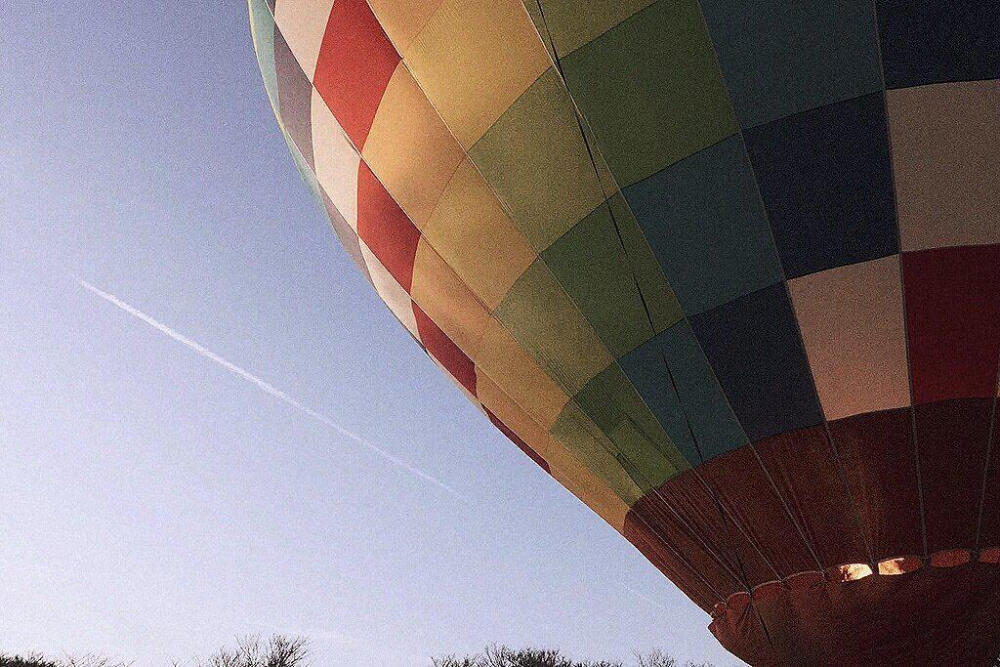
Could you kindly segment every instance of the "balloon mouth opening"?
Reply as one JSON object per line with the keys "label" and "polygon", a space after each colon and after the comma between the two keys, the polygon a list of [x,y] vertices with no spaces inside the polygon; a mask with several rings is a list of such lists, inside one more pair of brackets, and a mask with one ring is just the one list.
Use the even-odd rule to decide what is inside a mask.
{"label": "balloon mouth opening", "polygon": [[903,575],[918,570],[926,564],[936,568],[954,567],[968,563],[975,559],[984,562],[997,563],[1000,549],[986,549],[977,555],[966,549],[954,549],[934,553],[926,560],[918,556],[903,556],[879,560],[874,568],[869,563],[851,563],[833,567],[828,570],[828,576],[832,580],[844,583],[860,580],[876,574],[883,576],[894,576]]}
{"label": "balloon mouth opening", "polygon": [[712,613],[714,617],[724,612],[726,608],[743,608],[753,599],[763,599],[777,595],[780,589],[808,587],[824,580],[839,583],[848,583],[863,580],[874,575],[891,577],[909,574],[925,567],[942,568],[958,567],[975,561],[981,563],[1000,564],[1000,547],[991,547],[976,552],[966,549],[956,549],[934,552],[928,559],[915,555],[909,555],[887,558],[879,561],[874,565],[867,563],[851,563],[834,566],[822,571],[806,571],[791,575],[784,581],[769,581],[754,587],[752,591],[738,591],[728,596],[725,602],[717,603]]}
{"label": "balloon mouth opening", "polygon": [[893,576],[905,574],[912,572],[922,567],[923,563],[921,558],[914,556],[906,556],[896,558],[886,559],[878,563],[878,574],[884,576]]}

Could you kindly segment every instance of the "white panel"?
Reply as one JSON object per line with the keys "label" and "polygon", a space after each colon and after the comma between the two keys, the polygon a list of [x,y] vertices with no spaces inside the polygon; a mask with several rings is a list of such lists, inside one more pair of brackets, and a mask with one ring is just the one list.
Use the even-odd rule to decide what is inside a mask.
{"label": "white panel", "polygon": [[277,0],[275,12],[275,20],[290,49],[309,79],[313,80],[326,27],[334,4],[334,0]]}
{"label": "white panel", "polygon": [[379,295],[402,324],[419,340],[419,335],[410,296],[375,256],[363,241],[359,239],[362,255],[369,270],[372,282]]}
{"label": "white panel", "polygon": [[357,197],[360,157],[341,127],[315,88],[312,97],[312,126],[313,148],[316,176],[325,191],[352,229],[357,230]]}

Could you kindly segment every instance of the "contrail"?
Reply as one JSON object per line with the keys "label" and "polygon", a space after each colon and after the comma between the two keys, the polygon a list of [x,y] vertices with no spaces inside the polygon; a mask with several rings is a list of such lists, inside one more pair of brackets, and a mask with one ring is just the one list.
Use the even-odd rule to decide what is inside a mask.
{"label": "contrail", "polygon": [[623,584],[622,587],[631,594],[643,600],[649,604],[658,608],[664,611],[670,612],[671,610],[647,595],[635,590],[628,586]]}
{"label": "contrail", "polygon": [[220,356],[196,342],[130,305],[114,295],[104,291],[85,280],[75,278],[81,287],[149,325],[174,340],[254,385],[262,391],[331,428],[341,435],[363,446],[392,464],[404,469],[423,480],[441,488],[464,502],[469,502],[466,498],[443,482],[411,465],[360,436],[344,428],[332,419],[308,407],[274,386]]}

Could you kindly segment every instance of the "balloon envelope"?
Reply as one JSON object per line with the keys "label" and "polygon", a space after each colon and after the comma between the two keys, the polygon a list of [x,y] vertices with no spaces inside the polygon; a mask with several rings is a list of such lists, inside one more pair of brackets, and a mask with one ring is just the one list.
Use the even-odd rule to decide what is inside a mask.
{"label": "balloon envelope", "polygon": [[865,665],[990,664],[1000,650],[1000,486],[996,418],[1000,315],[1000,11],[996,3],[702,0],[249,0],[255,46],[268,95],[294,158],[351,257],[401,323],[445,372],[520,449],[625,536],[712,618],[711,629],[726,647],[752,664]]}

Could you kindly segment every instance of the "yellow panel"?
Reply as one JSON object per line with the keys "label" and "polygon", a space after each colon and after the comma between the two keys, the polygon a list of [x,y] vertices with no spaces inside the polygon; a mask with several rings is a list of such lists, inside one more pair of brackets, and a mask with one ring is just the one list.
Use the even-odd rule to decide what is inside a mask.
{"label": "yellow panel", "polygon": [[462,150],[403,64],[399,64],[393,74],[379,106],[363,150],[363,157],[373,172],[417,227],[421,228],[430,216],[441,194],[464,155]]}
{"label": "yellow panel", "polygon": [[282,0],[276,4],[275,21],[291,51],[310,80],[313,80],[322,43],[335,0]]}
{"label": "yellow panel", "polygon": [[629,505],[590,470],[578,464],[571,454],[565,448],[553,450],[560,454],[549,462],[552,476],[575,496],[619,532],[623,532]]}
{"label": "yellow panel", "polygon": [[509,207],[514,220],[535,248],[543,251],[608,197],[616,189],[602,190],[593,160],[602,165],[601,156],[589,152],[582,136],[574,105],[557,72],[551,67],[531,85],[482,137],[470,151],[470,156]]}
{"label": "yellow panel", "polygon": [[398,52],[405,56],[406,50],[437,8],[442,4],[443,0],[367,0],[381,25]]}
{"label": "yellow panel", "polygon": [[412,298],[417,304],[452,341],[470,358],[475,359],[476,352],[490,316],[482,304],[425,239],[421,237],[416,254],[411,291]]}
{"label": "yellow panel", "polygon": [[418,331],[410,297],[405,290],[392,276],[365,244],[363,240],[359,240],[362,256],[368,269],[373,284],[378,294],[401,323],[409,330],[411,334],[419,339]]}
{"label": "yellow panel", "polygon": [[[583,2],[576,0],[544,0],[542,4],[545,14],[545,23],[548,27],[560,58],[583,46],[644,8],[652,4],[656,0],[590,0]],[[525,5],[537,15],[537,0],[525,0]]]}
{"label": "yellow panel", "polygon": [[552,439],[548,431],[537,423],[532,417],[485,374],[481,369],[477,368],[477,396],[483,405],[488,409],[508,428],[512,431],[540,455],[547,460],[544,451]]}
{"label": "yellow panel", "polygon": [[482,403],[506,426],[546,461],[553,476],[577,497],[619,531],[623,529],[628,506],[607,484],[603,482],[563,445],[531,418],[528,414],[488,378],[478,373],[477,392]]}
{"label": "yellow panel", "polygon": [[464,147],[469,148],[551,63],[534,27],[519,0],[445,0],[410,46],[404,57],[421,86]]}
{"label": "yellow panel", "polygon": [[502,391],[525,409],[542,428],[547,429],[553,425],[569,400],[568,394],[536,362],[501,325],[497,320],[491,318],[486,328],[476,360],[478,370],[497,384]]}
{"label": "yellow panel", "polygon": [[508,396],[521,405],[542,428],[547,429],[553,425],[570,397],[558,385],[496,320],[492,318],[487,324],[476,359],[477,372],[486,375]]}
{"label": "yellow panel", "polygon": [[497,198],[472,164],[466,159],[458,167],[425,227],[423,233],[447,262],[491,310],[497,307],[518,277],[528,268],[537,256],[502,208]]}
{"label": "yellow panel", "polygon": [[611,364],[614,359],[594,330],[543,262],[539,260],[535,262],[515,284],[495,313],[498,320],[513,334],[514,338],[546,368],[572,396],[577,394],[588,381]]}

